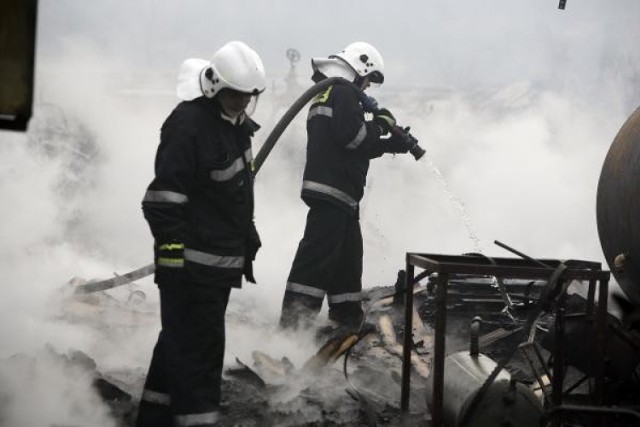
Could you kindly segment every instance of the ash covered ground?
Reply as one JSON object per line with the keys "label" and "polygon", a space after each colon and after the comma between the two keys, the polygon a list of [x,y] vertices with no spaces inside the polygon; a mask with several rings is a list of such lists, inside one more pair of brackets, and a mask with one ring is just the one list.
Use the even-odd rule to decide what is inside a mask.
{"label": "ash covered ground", "polygon": [[[390,285],[366,290],[367,321],[375,325],[375,331],[358,341],[346,354],[319,351],[324,341],[315,338],[315,329],[287,335],[278,330],[276,322],[261,321],[250,315],[252,303],[238,299],[227,311],[228,338],[222,394],[224,426],[305,426],[402,425],[400,402],[404,308],[402,295],[395,295],[397,287]],[[32,354],[16,354],[0,362],[0,376],[20,372],[27,378],[24,388],[38,387],[38,381],[50,369],[53,375],[62,375],[61,389],[51,390],[71,402],[69,411],[62,410],[46,421],[51,425],[86,425],[133,426],[146,372],[145,357],[150,355],[159,324],[158,306],[154,301],[155,288],[151,285],[128,284],[114,289],[76,296],[74,290],[86,282],[75,278],[61,290],[61,307],[52,313],[52,321],[83,327],[85,333],[110,339],[111,346],[91,355],[73,347],[63,352],[49,344]],[[519,323],[505,314],[496,289],[489,280],[480,280],[475,286],[485,297],[469,302],[468,287],[453,288],[448,307],[447,353],[468,348],[469,324],[471,317],[480,314],[485,318],[484,332],[515,329]],[[432,369],[434,300],[426,280],[416,286],[413,331],[410,409],[406,421],[424,422],[430,418],[425,395],[426,379]],[[27,398],[5,383],[0,389],[0,418],[0,425],[11,425],[18,400]],[[533,385],[533,378],[522,359],[516,356],[507,367],[514,378]],[[113,362],[113,356],[135,344],[141,356],[138,364],[119,365]],[[482,349],[495,358],[501,357],[501,343],[495,343]],[[251,337],[240,348],[233,336]]]}
{"label": "ash covered ground", "polygon": [[[344,356],[315,356],[324,342],[316,338],[313,330],[284,335],[274,323],[261,322],[247,314],[251,309],[251,303],[243,303],[240,298],[227,312],[227,348],[222,390],[222,411],[225,417],[224,426],[303,426],[400,425],[399,406],[401,374],[400,344],[402,329],[400,311],[393,307],[391,298],[379,299],[383,295],[393,293],[394,287],[371,290],[379,305],[370,311],[369,321],[378,322],[384,317],[391,334],[390,338],[379,332],[368,335],[350,349],[346,365]],[[58,350],[49,344],[35,354],[17,354],[0,362],[0,371],[40,372],[48,366],[91,385],[84,391],[94,395],[93,402],[81,411],[91,411],[91,406],[101,407],[105,419],[110,419],[114,426],[134,426],[137,406],[144,382],[147,366],[116,366],[112,362],[100,363],[111,356],[104,354],[87,354],[78,349]],[[113,342],[112,353],[118,353],[117,345],[128,346],[126,337],[146,336],[139,344],[139,352],[151,354],[150,339],[159,327],[158,305],[153,302],[153,294],[157,292],[153,286],[125,285],[120,288],[83,295],[73,295],[73,289],[85,282],[75,278],[64,291],[63,305],[51,321],[83,326],[88,333],[109,338]],[[430,352],[425,349],[420,358],[422,364],[413,375],[411,417],[426,417],[423,385],[430,363]],[[236,331],[248,331],[256,338],[251,349],[241,350],[233,340]],[[15,406],[10,388],[0,387],[0,413]],[[65,425],[65,415],[61,414],[53,425]],[[78,417],[78,412],[70,418],[90,420],[90,415]],[[273,352],[275,342],[282,348]]]}

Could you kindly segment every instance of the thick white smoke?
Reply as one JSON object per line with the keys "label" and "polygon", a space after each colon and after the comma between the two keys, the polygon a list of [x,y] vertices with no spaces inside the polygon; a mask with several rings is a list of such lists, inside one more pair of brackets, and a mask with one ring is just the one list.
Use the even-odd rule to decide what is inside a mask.
{"label": "thick white smoke", "polygon": [[[297,2],[257,2],[240,16],[237,7],[199,1],[183,2],[180,7],[151,2],[114,7],[112,2],[95,2],[91,7],[74,1],[40,2],[35,113],[29,134],[0,133],[1,256],[0,341],[0,404],[5,425],[114,425],[92,389],[88,372],[74,372],[56,356],[77,348],[95,359],[98,371],[146,369],[159,326],[156,289],[150,279],[140,281],[136,288],[147,293],[147,301],[131,312],[126,305],[130,288],[113,291],[98,311],[66,304],[67,281],[73,277],[100,278],[134,269],[151,262],[151,239],[140,210],[140,199],[152,175],[160,125],[175,103],[173,78],[182,59],[194,56],[208,57],[216,47],[231,39],[245,40],[263,56],[272,85],[260,101],[255,117],[263,126],[255,141],[256,151],[286,107],[276,96],[287,68],[284,51],[293,45],[303,53],[297,69],[305,86],[309,57],[330,54],[357,39],[371,41],[386,58],[387,83],[370,93],[393,112],[401,124],[410,126],[428,155],[421,163],[403,155],[373,161],[361,214],[365,246],[364,287],[393,283],[407,251],[454,254],[480,250],[489,255],[511,256],[491,243],[498,239],[534,257],[602,259],[595,223],[595,195],[599,172],[607,150],[621,124],[640,101],[638,94],[640,59],[633,45],[640,35],[632,19],[640,12],[637,3],[621,1],[615,6],[595,1],[568,1],[567,11],[559,12],[555,1],[438,2],[408,2],[384,15],[378,12],[388,3],[372,2],[370,11],[334,1],[302,12]],[[259,284],[231,293],[226,361],[231,364],[236,356],[247,363],[257,348],[277,358],[288,355],[298,367],[313,350],[310,337],[280,337],[273,334],[289,268],[304,227],[306,208],[299,197],[305,150],[304,111],[282,137],[258,176],[256,218],[263,242],[255,267]],[[309,29],[330,24],[333,35],[320,39]],[[331,13],[332,5],[347,8],[344,14]],[[359,16],[360,26],[343,16]]]}

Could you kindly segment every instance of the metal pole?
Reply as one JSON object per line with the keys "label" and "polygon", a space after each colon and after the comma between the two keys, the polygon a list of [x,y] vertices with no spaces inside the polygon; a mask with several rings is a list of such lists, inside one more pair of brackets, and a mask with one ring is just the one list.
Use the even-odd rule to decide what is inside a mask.
{"label": "metal pole", "polygon": [[604,404],[604,385],[605,367],[606,347],[607,343],[606,336],[607,308],[608,300],[608,280],[602,280],[599,285],[599,289],[596,318],[597,355],[596,368],[595,395],[596,405],[600,405]]}
{"label": "metal pole", "polygon": [[[563,385],[564,351],[564,307],[559,307],[556,309],[555,328],[555,340],[554,345],[555,347],[553,365],[553,374],[552,381],[553,385],[552,390],[552,400],[554,406],[560,406],[562,403]],[[562,418],[560,414],[554,421],[553,426],[562,426]]]}
{"label": "metal pole", "polygon": [[414,267],[409,260],[409,255],[407,252],[406,259],[405,290],[405,316],[402,373],[401,404],[401,411],[403,415],[407,415],[409,410],[410,388],[411,358],[411,353],[413,345],[412,337],[413,323],[413,293],[414,271]]}
{"label": "metal pole", "polygon": [[436,296],[436,310],[434,346],[433,377],[432,427],[439,427],[444,425],[443,414],[444,373],[445,348],[446,342],[446,306],[447,292],[448,274],[438,273]]}
{"label": "metal pole", "polygon": [[597,281],[595,280],[593,280],[589,281],[587,299],[586,316],[588,320],[592,320],[593,318],[593,310],[595,298],[595,290],[597,285]]}
{"label": "metal pole", "polygon": [[495,240],[494,243],[499,246],[521,257],[526,260],[537,264],[543,267],[548,268],[553,268],[548,265],[523,253],[513,248],[512,248],[505,244],[499,241]]}

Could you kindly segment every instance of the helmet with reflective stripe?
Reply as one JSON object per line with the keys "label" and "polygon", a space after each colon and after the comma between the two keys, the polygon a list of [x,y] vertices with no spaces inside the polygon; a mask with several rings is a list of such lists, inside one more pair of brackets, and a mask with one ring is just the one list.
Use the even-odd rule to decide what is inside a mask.
{"label": "helmet with reflective stripe", "polygon": [[265,90],[266,86],[265,71],[261,60],[257,53],[243,42],[233,41],[226,44],[215,52],[209,65],[202,70],[200,76],[200,83],[203,94],[209,98],[214,97],[221,90],[226,88],[235,90],[244,93],[257,95]]}
{"label": "helmet with reflective stripe", "polygon": [[384,64],[382,56],[376,48],[365,42],[355,42],[350,44],[340,52],[334,55],[329,56],[329,58],[339,58],[348,64],[354,71],[357,75],[363,78],[367,76],[370,82],[375,83],[382,84],[384,80]]}

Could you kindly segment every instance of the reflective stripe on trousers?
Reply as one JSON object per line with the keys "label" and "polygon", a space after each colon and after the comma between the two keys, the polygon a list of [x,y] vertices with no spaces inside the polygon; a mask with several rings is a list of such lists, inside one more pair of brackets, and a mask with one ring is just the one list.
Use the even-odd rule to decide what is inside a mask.
{"label": "reflective stripe on trousers", "polygon": [[333,295],[328,295],[328,300],[329,304],[335,304],[349,302],[359,302],[362,300],[362,296],[361,292],[355,292],[351,293],[345,293]]}
{"label": "reflective stripe on trousers", "polygon": [[220,415],[219,411],[213,411],[211,412],[195,414],[189,414],[177,415],[174,417],[175,421],[175,425],[180,426],[197,426],[206,424],[207,425],[216,423],[220,419]]}
{"label": "reflective stripe on trousers", "polygon": [[148,389],[144,389],[141,400],[147,402],[162,405],[170,405],[170,398],[169,394],[155,391]]}
{"label": "reflective stripe on trousers", "polygon": [[225,339],[225,314],[231,289],[214,286],[205,288],[196,283],[185,281],[178,286],[160,285],[160,310],[162,326],[152,357],[138,414],[136,427],[158,427],[211,425],[219,420],[219,411]]}
{"label": "reflective stripe on trousers", "polygon": [[292,282],[288,282],[285,290],[292,292],[305,295],[316,298],[323,299],[325,295],[325,291],[321,289],[310,286],[304,285],[297,283]]}
{"label": "reflective stripe on trousers", "polygon": [[324,294],[328,295],[330,319],[344,323],[361,318],[362,310],[361,306],[362,240],[359,221],[342,208],[326,201],[318,201],[312,205],[309,211],[304,233],[295,256],[288,279],[287,288],[283,300],[281,319],[281,327],[297,327],[307,319],[312,320],[321,310]]}
{"label": "reflective stripe on trousers", "polygon": [[[287,291],[305,295],[316,298],[323,299],[325,295],[325,291],[314,287],[291,282],[288,282],[286,288]],[[360,302],[362,299],[362,292],[352,292],[350,293],[344,293],[326,296],[330,304],[335,304],[347,302]]]}

